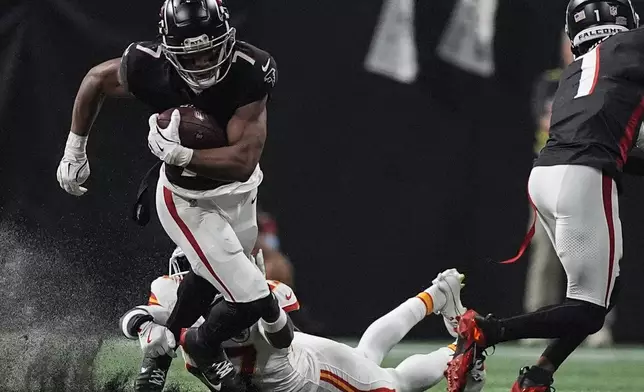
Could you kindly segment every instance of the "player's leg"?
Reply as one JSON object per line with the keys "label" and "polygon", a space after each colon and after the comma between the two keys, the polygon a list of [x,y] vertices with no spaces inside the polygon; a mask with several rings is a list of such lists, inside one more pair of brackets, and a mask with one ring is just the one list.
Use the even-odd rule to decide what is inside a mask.
{"label": "player's leg", "polygon": [[536,219],[534,236],[531,243],[530,252],[530,260],[526,278],[525,301],[524,307],[526,311],[534,311],[545,306],[552,305],[561,301],[562,294],[560,290],[561,279],[563,276],[563,271],[552,242],[540,218],[537,215]]}
{"label": "player's leg", "polygon": [[[618,199],[616,187],[613,180],[607,176],[593,175],[591,169],[583,168],[589,171],[589,183],[596,179],[595,187],[601,189],[601,193],[597,191],[588,195],[589,202],[604,207],[585,212],[572,210],[570,216],[566,213],[566,206],[563,202],[561,216],[557,220],[556,233],[557,243],[556,247],[567,275],[568,281],[566,304],[573,304],[587,308],[592,307],[597,315],[585,321],[588,325],[587,329],[581,328],[575,333],[562,336],[550,344],[538,362],[538,366],[554,372],[572,352],[591,334],[597,331],[603,326],[606,310],[617,296],[612,297],[619,269],[619,261],[622,255],[621,223],[619,219]],[[580,241],[579,236],[585,238]]]}
{"label": "player's leg", "polygon": [[248,256],[255,247],[257,240],[259,231],[257,217],[257,204],[258,190],[257,188],[241,196],[218,197],[217,204],[230,218],[230,222],[233,229],[242,246],[244,253]]}
{"label": "player's leg", "polygon": [[[393,369],[384,369],[362,355],[353,348],[345,344],[328,339],[302,333],[297,333],[293,342],[294,353],[304,350],[311,355],[295,355],[293,364],[296,372],[305,375],[319,387],[305,390],[315,390],[320,392],[343,391],[389,391],[406,392],[399,388]],[[284,385],[285,389],[295,390],[302,385]]]}
{"label": "player's leg", "polygon": [[443,379],[443,374],[453,353],[452,349],[444,347],[426,355],[414,355],[406,359],[395,368],[382,368],[371,361],[358,355],[351,356],[346,347],[337,346],[331,354],[327,351],[323,353],[325,359],[320,362],[320,381],[323,386],[332,386],[343,391],[381,391],[414,392],[423,391],[436,385]]}
{"label": "player's leg", "polygon": [[135,380],[134,389],[135,392],[162,392],[166,382],[166,377],[172,361],[171,357],[167,355],[154,358],[146,357],[142,359],[140,370]]}
{"label": "player's leg", "polygon": [[557,179],[561,182],[559,191],[539,197],[539,188],[530,191],[541,213],[544,210],[551,211],[555,218],[554,237],[554,244],[567,276],[567,287],[566,300],[563,304],[547,307],[535,312],[499,321],[503,331],[495,341],[513,340],[523,337],[555,338],[572,333],[592,333],[601,328],[619,268],[618,264],[622,254],[621,225],[618,214],[617,193],[614,181],[597,170],[583,166],[556,166],[542,168],[540,176],[546,185]]}
{"label": "player's leg", "polygon": [[[217,197],[215,201],[217,207],[226,218],[235,234],[243,250],[243,254],[247,259],[254,247],[258,236],[257,210],[256,210],[258,190],[254,189],[246,193],[238,195],[230,195]],[[277,300],[270,292],[268,294],[248,304],[237,304],[237,311],[245,313],[256,321],[260,316],[265,327],[269,326],[278,331],[284,326],[283,322],[286,318],[286,314],[282,311]],[[272,343],[286,348],[292,339],[292,331],[287,328],[280,332],[268,333],[269,339],[273,339]],[[268,287],[264,279],[263,286]],[[252,262],[250,264],[255,268]]]}
{"label": "player's leg", "polygon": [[[556,304],[561,301],[563,294],[561,289],[564,272],[551,240],[542,222],[542,218],[536,217],[534,236],[531,243],[529,264],[525,282],[524,309],[527,312],[533,312],[545,306]],[[542,340],[538,339],[525,339],[521,342],[526,345],[541,344]],[[531,207],[531,213],[535,213]]]}
{"label": "player's leg", "polygon": [[218,292],[216,288],[207,280],[191,271],[183,277],[183,281],[179,286],[177,292],[177,300],[167,321],[166,326],[175,336],[176,341],[179,341],[181,329],[190,327],[202,316],[207,315],[214,299]]}
{"label": "player's leg", "polygon": [[230,223],[230,217],[211,200],[188,200],[174,194],[168,189],[160,185],[157,191],[157,209],[161,223],[170,237],[185,253],[195,274],[206,280],[219,291],[228,303],[249,303],[267,296],[270,292],[265,280],[261,273],[245,254],[243,247]]}
{"label": "player's leg", "polygon": [[[500,342],[526,338],[557,338],[544,353],[537,367],[529,368],[530,372],[523,372],[518,381],[528,391],[546,391],[552,381],[551,375],[588,334],[595,332],[601,328],[618,270],[618,262],[621,257],[621,224],[618,217],[617,194],[614,181],[597,170],[583,166],[536,167],[530,175],[530,194],[544,220],[547,229],[553,236],[555,248],[567,274],[568,282],[567,297],[564,303],[543,308],[535,312],[504,319],[497,319],[492,316],[482,317],[471,311],[464,316],[459,325],[459,332],[468,347],[489,346]],[[450,370],[455,376],[464,373],[469,361],[466,352],[461,353],[457,350],[455,360],[450,363]],[[451,391],[459,391],[460,384],[456,381]],[[554,228],[550,217],[555,219]]]}
{"label": "player's leg", "polygon": [[222,368],[228,369],[230,364],[220,346],[222,342],[237,334],[258,320],[263,310],[270,307],[264,303],[273,300],[263,276],[244,253],[241,245],[225,216],[210,200],[187,200],[177,196],[160,184],[157,191],[157,209],[161,223],[172,240],[184,251],[194,272],[212,284],[226,298],[214,307],[205,323],[197,329],[191,329],[183,336],[184,350],[189,351],[193,358],[207,377],[212,373],[213,385],[222,378]]}
{"label": "player's leg", "polygon": [[[311,352],[316,360],[315,368],[319,369],[319,384],[322,391],[380,391],[415,392],[424,390],[437,384],[443,377],[443,373],[454,350],[447,347],[442,348],[426,355],[415,355],[405,360],[396,368],[383,368],[350,347],[346,345],[327,339],[305,334],[297,334],[293,344],[297,346],[301,345]],[[312,365],[308,360],[297,365],[302,367],[301,371],[307,374]]]}
{"label": "player's leg", "polygon": [[613,344],[613,335],[612,330],[615,323],[616,317],[616,310],[612,309],[606,316],[604,324],[602,328],[597,332],[591,335],[584,341],[584,345],[588,347],[595,348],[600,348],[611,347]]}
{"label": "player's leg", "polygon": [[454,352],[454,346],[444,347],[427,354],[418,354],[410,356],[401,362],[394,370],[395,376],[400,387],[395,390],[423,391],[436,385],[441,381]]}
{"label": "player's leg", "polygon": [[461,283],[464,276],[458,273],[454,268],[440,273],[429,288],[414,297],[410,298],[394,309],[371,324],[363,334],[356,349],[360,353],[377,364],[381,363],[384,358],[395,345],[399,343],[412,328],[427,316],[433,313],[442,313],[446,320],[446,325],[450,334],[455,334],[454,330],[457,316],[463,314],[466,310],[461,303],[460,298]]}

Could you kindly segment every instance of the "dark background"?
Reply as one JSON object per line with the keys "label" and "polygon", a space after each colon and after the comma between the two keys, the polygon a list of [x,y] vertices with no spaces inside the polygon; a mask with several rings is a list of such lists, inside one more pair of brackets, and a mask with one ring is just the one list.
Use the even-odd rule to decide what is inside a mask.
{"label": "dark background", "polygon": [[[486,80],[446,65],[435,57],[435,47],[454,2],[419,1],[417,8],[416,29],[422,71],[417,84],[407,86],[364,71],[363,64],[381,8],[380,0],[354,0],[335,3],[313,0],[229,1],[232,15],[240,18],[241,36],[275,55],[281,76],[269,108],[269,139],[261,164],[266,176],[261,188],[261,204],[278,218],[282,246],[295,265],[297,293],[330,335],[357,335],[377,316],[428,286],[438,271],[455,266],[468,275],[463,302],[482,311],[506,315],[520,312],[527,259],[504,267],[485,260],[512,257],[526,232],[528,209],[525,189],[531,164],[534,127],[529,100],[533,81],[542,70],[556,66],[566,1],[500,0],[495,47],[497,73]],[[107,3],[76,0],[13,1],[4,6],[0,19],[0,279],[0,325],[13,329],[47,320],[84,319],[112,331],[121,313],[146,299],[149,282],[167,269],[167,259],[173,248],[156,219],[143,229],[127,219],[140,178],[155,160],[146,147],[147,118],[151,114],[135,100],[107,100],[93,130],[87,150],[92,171],[86,196],[75,198],[59,188],[55,174],[68,132],[75,93],[85,73],[95,64],[121,55],[129,42],[154,38],[160,1],[115,0]],[[644,272],[641,261],[644,211],[639,208],[644,189],[641,180],[628,178],[622,204],[625,256],[621,264],[625,283],[614,334],[619,341],[643,341],[640,331],[630,327],[644,322],[640,309],[644,296],[638,286]],[[441,321],[433,321],[412,332],[415,337],[445,336]]]}

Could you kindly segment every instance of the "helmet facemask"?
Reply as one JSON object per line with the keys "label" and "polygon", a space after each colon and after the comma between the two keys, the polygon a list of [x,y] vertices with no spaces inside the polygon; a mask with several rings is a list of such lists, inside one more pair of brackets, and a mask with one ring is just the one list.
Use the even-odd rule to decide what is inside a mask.
{"label": "helmet facemask", "polygon": [[178,286],[183,280],[184,276],[190,272],[188,266],[186,266],[187,260],[184,253],[179,249],[181,248],[176,248],[171,257],[169,261],[169,278],[175,281]]}
{"label": "helmet facemask", "polygon": [[166,57],[175,68],[184,81],[193,88],[199,90],[204,90],[222,81],[227,74],[232,64],[232,53],[235,42],[235,28],[229,28],[227,33],[219,37],[210,37],[206,34],[192,38],[186,38],[181,45],[169,45],[164,36],[162,47]]}

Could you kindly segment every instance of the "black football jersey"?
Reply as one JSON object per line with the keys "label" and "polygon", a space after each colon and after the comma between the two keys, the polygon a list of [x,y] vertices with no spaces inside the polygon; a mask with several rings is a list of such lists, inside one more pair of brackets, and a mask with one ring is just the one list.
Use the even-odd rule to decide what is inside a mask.
{"label": "black football jersey", "polygon": [[547,166],[563,164],[584,165],[596,168],[611,176],[619,183],[621,172],[638,137],[644,111],[644,29],[635,29],[612,36],[567,67],[562,75],[553,102],[551,124],[548,141],[535,161],[535,166]]}
{"label": "black football jersey", "polygon": [[[277,68],[274,59],[266,52],[242,41],[237,41],[232,52],[232,62],[229,72],[222,81],[197,94],[186,84],[163,54],[160,43],[157,41],[132,43],[126,50],[121,61],[121,74],[127,90],[138,99],[147,105],[155,112],[160,113],[171,108],[183,105],[192,105],[215,118],[220,126],[225,127],[238,108],[262,99],[270,93],[277,81]],[[225,183],[220,181],[184,172],[184,168],[166,165],[166,175],[170,182],[185,189],[196,190],[207,190],[216,188]]]}

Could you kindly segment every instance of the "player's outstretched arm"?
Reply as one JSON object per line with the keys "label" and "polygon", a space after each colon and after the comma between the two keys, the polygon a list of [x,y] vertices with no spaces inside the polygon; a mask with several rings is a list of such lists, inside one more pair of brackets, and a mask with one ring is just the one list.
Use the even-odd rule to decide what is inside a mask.
{"label": "player's outstretched arm", "polygon": [[263,99],[238,108],[226,127],[230,146],[219,148],[199,150],[195,150],[189,165],[188,169],[207,177],[222,180],[228,180],[245,182],[249,179],[258,163],[265,143],[267,131],[267,111],[266,107],[267,97]]}
{"label": "player's outstretched arm", "polygon": [[72,116],[71,132],[80,136],[87,136],[105,97],[127,97],[128,95],[120,73],[121,65],[121,58],[119,57],[99,64],[89,70],[82,82],[78,91],[74,104]]}
{"label": "player's outstretched arm", "polygon": [[89,131],[100,109],[102,102],[106,96],[127,96],[127,91],[120,74],[121,58],[116,58],[105,62],[94,67],[87,73],[82,82],[76,97],[73,108],[71,130],[68,136],[63,156],[57,171],[57,179],[61,187],[67,192],[76,196],[82,195],[88,190],[81,186],[90,175],[90,168],[86,153],[86,147]]}

